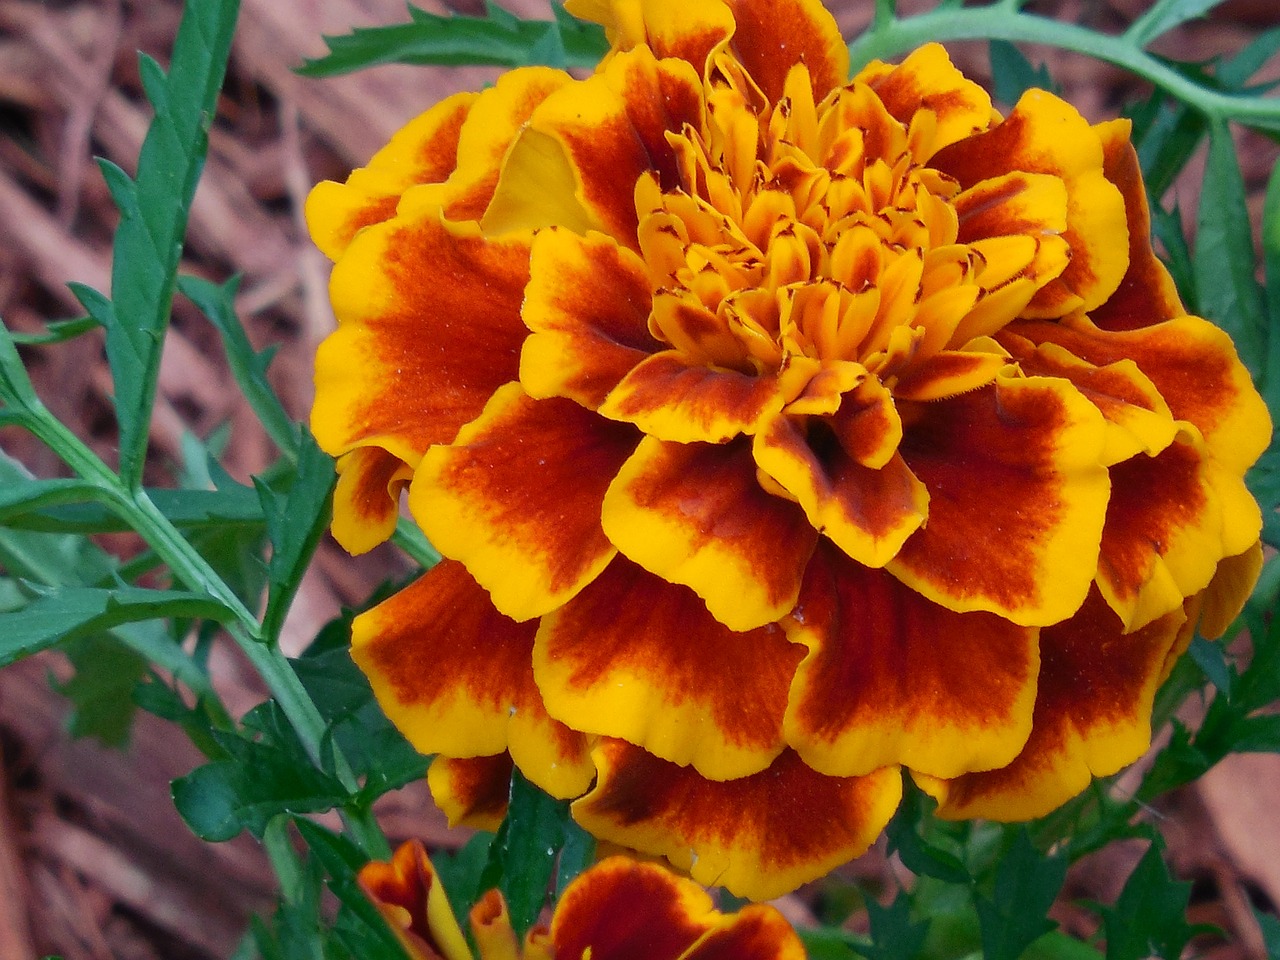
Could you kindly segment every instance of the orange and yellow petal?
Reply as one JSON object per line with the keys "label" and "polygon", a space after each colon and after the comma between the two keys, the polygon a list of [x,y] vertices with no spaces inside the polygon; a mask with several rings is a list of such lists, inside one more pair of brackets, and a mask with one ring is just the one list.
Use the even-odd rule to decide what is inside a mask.
{"label": "orange and yellow petal", "polygon": [[305,213],[312,240],[331,261],[341,257],[356,234],[365,227],[391,219],[395,214],[400,197],[410,187],[417,184],[440,183],[450,176],[458,159],[459,138],[465,121],[479,96],[473,93],[459,93],[440,102],[401,129],[363,168],[355,170],[344,184],[328,181],[317,184],[307,199]]}
{"label": "orange and yellow petal", "polygon": [[788,415],[774,418],[754,439],[753,455],[762,472],[797,500],[812,524],[856,561],[879,568],[898,554],[903,544],[924,523],[929,509],[929,492],[896,452],[882,468],[865,467],[845,450],[834,431],[821,420],[810,421],[807,431]]}
{"label": "orange and yellow petal", "polygon": [[828,548],[821,548],[810,563],[797,611],[784,623],[789,637],[810,650],[796,673],[785,722],[786,740],[814,770],[833,776],[862,775],[895,763],[944,778],[1005,765],[1021,751],[1031,730],[1039,660],[1037,631],[986,613],[955,613],[928,601],[883,571],[869,569]]}
{"label": "orange and yellow petal", "polygon": [[655,172],[665,189],[678,186],[679,169],[676,152],[667,139],[668,132],[679,132],[685,124],[700,128],[703,105],[701,83],[693,67],[681,60],[657,60],[648,48],[642,47],[613,56],[598,74],[555,92],[540,105],[506,157],[494,197],[482,223],[491,231],[563,226],[583,234],[590,228],[606,233],[625,245],[636,247],[638,218],[635,206],[635,185],[642,176]]}
{"label": "orange and yellow petal", "polygon": [[724,0],[732,13],[735,26],[731,43],[733,50],[750,75],[771,102],[777,102],[784,94],[788,72],[793,64],[803,64],[810,78],[814,101],[819,102],[833,89],[846,83],[849,78],[848,48],[832,15],[819,0]]}
{"label": "orange and yellow petal", "polygon": [[576,16],[603,25],[613,51],[626,51],[641,45],[649,47],[657,57],[683,59],[701,71],[708,55],[733,33],[734,19],[724,0],[566,0],[565,9]]}
{"label": "orange and yellow petal", "polygon": [[462,561],[504,614],[521,621],[547,613],[570,599],[603,569],[616,552],[601,528],[600,511],[607,488],[640,439],[633,429],[598,417],[572,401],[559,398],[533,400],[515,382],[497,390],[480,416],[461,431],[453,444],[434,446],[423,458],[410,488],[409,507],[432,543],[445,555]]}
{"label": "orange and yellow petal", "polygon": [[1046,814],[1083,790],[1093,777],[1111,775],[1139,757],[1149,747],[1151,709],[1168,653],[1177,641],[1187,619],[1180,608],[1134,632],[1125,634],[1122,623],[1096,590],[1069,621],[1041,629],[1041,668],[1031,736],[1020,755],[1011,764],[996,770],[968,774],[952,780],[916,777],[924,789],[939,799],[938,815],[950,819],[977,817],[1009,821],[1026,820]]}
{"label": "orange and yellow petal", "polygon": [[804,649],[788,641],[782,629],[771,623],[746,632],[734,632],[711,616],[699,598],[687,589],[654,576],[619,557],[599,578],[563,607],[543,618],[533,650],[534,675],[549,712],[575,730],[625,739],[670,762],[692,766],[708,779],[722,780],[754,774],[768,767],[784,748],[782,721],[792,677]]}
{"label": "orange and yellow petal", "polygon": [[428,769],[427,781],[433,800],[446,817],[450,826],[463,826],[477,830],[496,831],[505,817],[508,805],[514,765],[510,754],[506,752],[490,756],[460,758],[437,756]]}
{"label": "orange and yellow petal", "polygon": [[[457,150],[457,165],[450,175],[443,192],[430,191],[442,196],[447,216],[454,220],[480,220],[492,199],[506,154],[527,123],[535,109],[550,95],[574,81],[565,71],[541,67],[526,67],[504,73],[494,84],[479,95],[460,133]],[[423,202],[411,194],[405,202],[411,204]]]}
{"label": "orange and yellow petal", "polygon": [[534,398],[566,397],[595,410],[636,365],[663,347],[649,332],[648,323],[652,297],[646,265],[636,254],[600,233],[583,237],[563,229],[549,228],[536,235],[532,249],[530,274],[522,315],[532,334],[524,341],[520,364],[520,381],[526,392]]}
{"label": "orange and yellow petal", "polygon": [[1182,441],[1172,444],[1155,457],[1137,456],[1111,467],[1113,489],[1102,537],[1097,583],[1102,594],[1130,632],[1173,610],[1181,607],[1184,599],[1198,592],[1208,584],[1225,553],[1222,538],[1222,503],[1208,480],[1205,458],[1192,442]]}
{"label": "orange and yellow petal", "polygon": [[518,376],[519,349],[527,333],[519,312],[528,278],[529,239],[520,237],[484,238],[475,225],[446,222],[437,208],[363,230],[334,268],[329,289],[340,327],[320,345],[316,359],[316,398],[310,424],[319,445],[336,456],[359,446],[376,445],[414,467],[429,445],[451,441],[461,426],[477,416],[495,389]]}
{"label": "orange and yellow petal", "polygon": [[459,563],[444,560],[418,580],[353,622],[351,654],[368,678],[386,715],[421,753],[441,753],[451,757],[487,756],[508,750],[530,780],[557,796],[576,796],[586,789],[592,777],[586,737],[548,717],[533,677],[531,661],[536,623],[516,623],[495,610],[484,592]]}
{"label": "orange and yellow petal", "polygon": [[768,770],[737,780],[718,782],[705,779],[692,768],[669,763],[623,741],[603,740],[593,752],[599,774],[595,788],[572,806],[574,818],[596,836],[647,853],[662,855],[701,883],[721,885],[740,896],[762,901],[785,893],[860,855],[871,845],[892,816],[901,799],[901,776],[898,768],[884,768],[865,777],[833,778],[816,773],[790,751],[784,751]]}
{"label": "orange and yellow petal", "polygon": [[1227,333],[1198,317],[1184,316],[1145,327],[1113,331],[1101,329],[1084,317],[1074,317],[1063,323],[1019,322],[1010,329],[1036,343],[1054,342],[1079,358],[1101,366],[1130,358],[1157,389],[1175,418],[1188,421],[1199,430],[1216,460],[1233,473],[1241,477],[1267,447],[1271,433],[1271,417]]}
{"label": "orange and yellow petal", "polygon": [[1053,378],[1001,379],[992,386],[938,403],[920,405],[903,439],[901,456],[930,492],[928,523],[909,538],[888,568],[896,577],[929,599],[958,612],[988,610],[1026,627],[1063,621],[1078,609],[1093,581],[1110,485],[1106,468],[1099,462],[1106,433],[1103,417],[1069,382]]}
{"label": "orange and yellow petal", "polygon": [[1062,235],[1070,247],[1071,260],[1059,278],[1040,289],[1026,310],[1028,316],[1057,317],[1075,309],[1090,310],[1105,302],[1116,290],[1127,270],[1130,239],[1123,195],[1104,175],[1104,149],[1099,135],[1073,107],[1046,91],[1032,90],[1025,93],[1008,117],[990,130],[959,141],[939,152],[930,163],[969,189],[984,180],[1008,175],[1012,171],[1053,175],[1063,181],[1067,192],[1067,223]]}
{"label": "orange and yellow petal", "polygon": [[658,865],[620,856],[606,859],[581,875],[566,889],[552,919],[550,935],[557,956],[613,960],[714,960],[803,960],[805,953],[800,938],[777,910],[769,906],[751,905],[734,914],[721,914],[702,887]]}
{"label": "orange and yellow petal", "polygon": [[1108,180],[1118,187],[1124,199],[1129,232],[1130,250],[1127,270],[1118,288],[1104,303],[1090,311],[1092,321],[1103,329],[1118,330],[1148,326],[1185,315],[1185,310],[1169,271],[1156,255],[1151,243],[1151,222],[1146,190],[1137,154],[1130,140],[1131,120],[1119,119],[1094,126],[1102,141],[1104,152],[1104,172]]}
{"label": "orange and yellow petal", "polygon": [[450,907],[444,890],[420,841],[412,840],[400,845],[390,862],[370,862],[358,873],[358,883],[413,960],[471,960],[471,955],[464,936]]}
{"label": "orange and yellow petal", "polygon": [[625,556],[664,580],[688,586],[703,599],[712,616],[732,630],[750,630],[778,620],[793,607],[800,590],[800,579],[818,536],[797,504],[764,491],[759,484],[749,441],[741,439],[722,445],[699,443],[677,444],[646,437],[622,468],[605,496],[602,515],[604,532]]}
{"label": "orange and yellow petal", "polygon": [[927,111],[931,116],[933,132],[928,141],[912,152],[917,162],[927,162],[938,150],[989,128],[995,118],[989,95],[981,86],[967,79],[951,62],[945,48],[935,43],[928,43],[909,54],[900,64],[892,65],[874,62],[860,72],[855,79],[864,81],[875,91],[891,115],[905,125],[910,125],[920,111]]}
{"label": "orange and yellow petal", "polygon": [[391,538],[399,516],[400,496],[412,477],[411,468],[397,457],[376,446],[361,446],[340,457],[336,465],[338,477],[333,496],[332,534],[337,541],[348,553],[359,556]]}

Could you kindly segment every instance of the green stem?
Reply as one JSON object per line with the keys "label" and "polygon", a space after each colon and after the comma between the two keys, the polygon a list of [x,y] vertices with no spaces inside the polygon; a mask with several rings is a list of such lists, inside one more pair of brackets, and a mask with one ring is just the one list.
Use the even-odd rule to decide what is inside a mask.
{"label": "green stem", "polygon": [[848,46],[855,71],[873,59],[886,59],[905,53],[931,41],[982,40],[998,39],[1018,43],[1035,43],[1074,51],[1120,67],[1143,78],[1210,117],[1271,126],[1280,125],[1280,101],[1253,97],[1228,95],[1200,86],[1122,37],[1099,34],[1087,28],[1013,10],[1008,2],[981,7],[940,10],[907,19],[895,19],[866,32]]}

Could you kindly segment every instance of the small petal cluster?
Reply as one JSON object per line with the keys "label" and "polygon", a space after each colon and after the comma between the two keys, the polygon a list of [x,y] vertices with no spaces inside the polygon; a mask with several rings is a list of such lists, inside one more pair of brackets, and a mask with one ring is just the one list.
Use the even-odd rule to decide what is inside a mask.
{"label": "small petal cluster", "polygon": [[474,956],[421,843],[409,840],[398,849],[390,863],[372,862],[359,871],[359,883],[412,960],[550,960],[712,960],[729,957],[741,960],[804,960],[806,955],[799,937],[778,911],[770,906],[750,905],[733,915],[719,912],[705,890],[659,866],[620,856],[609,857],[578,876],[565,890],[547,926],[534,926],[520,942],[512,927],[504,899],[498,890],[489,890],[471,907],[469,921],[476,952]]}
{"label": "small petal cluster", "polygon": [[904,771],[938,800],[941,816],[1023,819],[1044,814],[1147,749],[1153,693],[1197,628],[1212,636],[1237,612],[1260,570],[1260,513],[1242,478],[1270,438],[1269,415],[1224,332],[1187,313],[1149,241],[1149,210],[1125,120],[1092,125],[1054,95],[1033,89],[1004,117],[936,44],[848,77],[847,46],[817,0],[570,0],[569,9],[604,24],[613,50],[588,79],[536,67],[511,71],[484,93],[452,96],[413,122],[348,182],[319,184],[307,207],[315,242],[335,260],[331,290],[339,328],[319,349],[313,431],[340,463],[333,533],[354,552],[389,536],[404,488],[415,520],[447,560],[355,622],[352,650],[388,714],[421,751],[439,754],[429,776],[438,801],[454,819],[483,825],[501,815],[512,768],[572,807],[586,829],[756,899],[778,895],[862,853],[899,805]]}

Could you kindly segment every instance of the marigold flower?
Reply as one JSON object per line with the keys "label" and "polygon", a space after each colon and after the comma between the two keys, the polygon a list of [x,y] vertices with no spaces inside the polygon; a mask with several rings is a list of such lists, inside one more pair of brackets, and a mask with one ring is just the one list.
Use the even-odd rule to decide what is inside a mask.
{"label": "marigold flower", "polygon": [[[619,960],[641,956],[654,960],[712,960],[726,956],[747,960],[804,960],[806,955],[799,937],[778,911],[770,906],[750,905],[733,915],[720,913],[704,889],[655,864],[614,855],[581,873],[565,890],[547,926],[534,926],[520,944],[511,924],[504,899],[498,890],[487,891],[471,909],[469,920],[479,960]],[[472,953],[421,842],[409,841],[400,846],[390,863],[371,862],[360,871],[359,883],[413,960],[472,960]]]}
{"label": "marigold flower", "polygon": [[570,0],[570,10],[604,23],[614,48],[588,79],[536,67],[512,71],[486,92],[451,97],[416,120],[345,184],[319,184],[307,207],[314,239],[335,261],[331,292],[340,327],[319,349],[313,431],[340,461],[333,532],[352,551],[387,537],[405,484],[412,514],[447,560],[354,623],[353,651],[388,714],[421,751],[439,754],[430,783],[452,818],[488,824],[501,814],[512,763],[603,839],[667,858],[699,879],[757,899],[775,896],[863,852],[898,806],[904,767],[950,817],[1031,818],[1045,813],[1147,749],[1154,691],[1194,632],[1219,633],[1241,605],[1260,569],[1260,513],[1242,479],[1270,437],[1269,415],[1224,332],[1187,313],[1150,244],[1148,207],[1126,120],[1091,125],[1055,95],[1033,89],[1003,118],[936,44],[848,77],[847,49],[830,15],[813,0]]}

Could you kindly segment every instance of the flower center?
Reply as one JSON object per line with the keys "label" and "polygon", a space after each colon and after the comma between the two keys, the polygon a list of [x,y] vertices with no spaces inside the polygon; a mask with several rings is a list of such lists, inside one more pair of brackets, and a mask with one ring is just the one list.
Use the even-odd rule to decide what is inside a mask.
{"label": "flower center", "polygon": [[[688,127],[669,137],[679,159],[680,185],[664,192],[651,176],[636,187],[640,243],[655,291],[650,331],[697,363],[760,375],[775,374],[796,363],[810,371],[855,364],[850,384],[872,374],[891,389],[904,372],[946,349],[956,349],[1009,323],[1054,269],[1039,237],[1025,234],[961,243],[962,215],[955,202],[962,189],[955,179],[924,164],[934,152],[936,117],[921,109],[907,125],[891,117],[871,87],[855,80],[815,105],[804,66],[792,68],[783,98],[770,107],[732,62],[721,61],[722,77],[708,89],[706,131]],[[1011,297],[999,291],[1036,275],[1042,279]]]}

